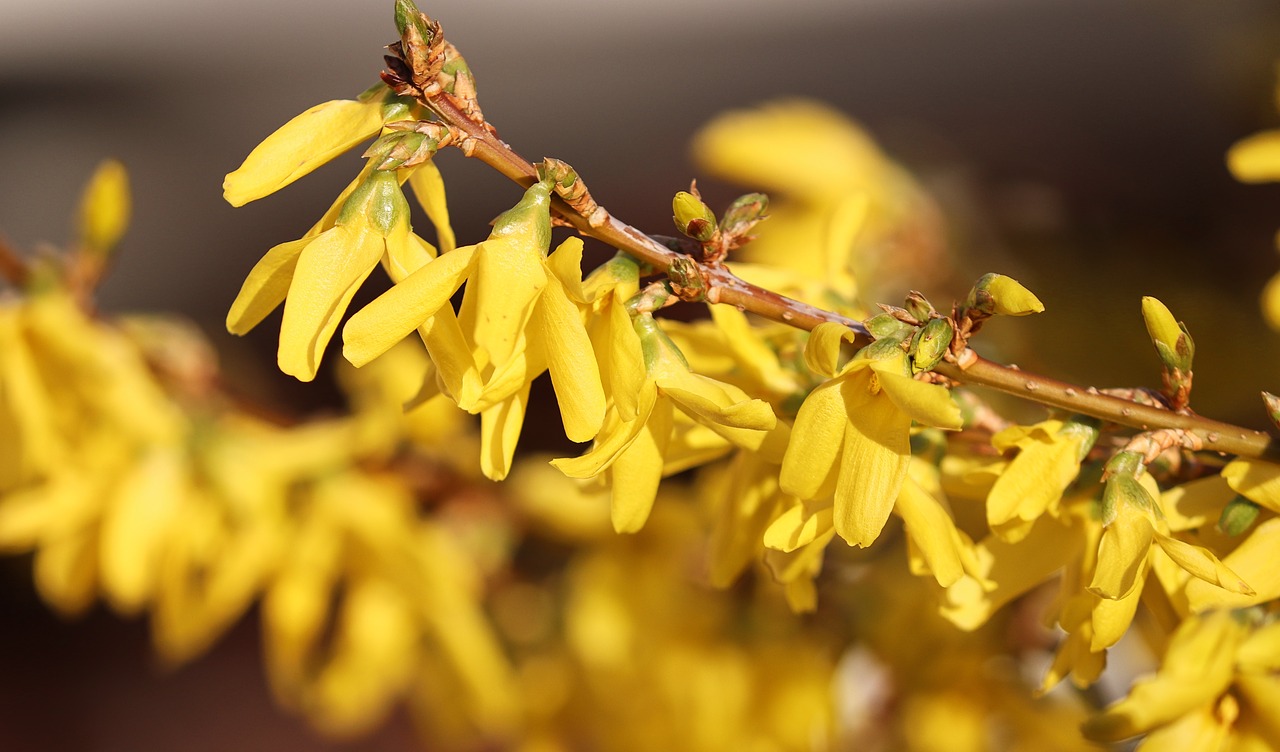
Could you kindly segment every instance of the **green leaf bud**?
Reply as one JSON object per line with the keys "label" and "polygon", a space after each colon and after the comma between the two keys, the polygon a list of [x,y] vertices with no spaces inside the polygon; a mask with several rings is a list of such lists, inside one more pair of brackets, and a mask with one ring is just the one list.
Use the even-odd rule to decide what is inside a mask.
{"label": "green leaf bud", "polygon": [[913,374],[930,370],[942,360],[950,345],[954,335],[951,324],[946,318],[934,318],[918,330],[911,346],[912,364]]}
{"label": "green leaf bud", "polygon": [[766,217],[766,213],[768,206],[768,196],[762,193],[752,193],[738,197],[727,209],[721,221],[720,226],[723,231],[736,235],[740,235],[750,231],[751,227]]}
{"label": "green leaf bud", "polygon": [[877,340],[888,338],[902,341],[912,332],[913,328],[889,313],[882,313],[868,319],[864,323],[869,333]]}

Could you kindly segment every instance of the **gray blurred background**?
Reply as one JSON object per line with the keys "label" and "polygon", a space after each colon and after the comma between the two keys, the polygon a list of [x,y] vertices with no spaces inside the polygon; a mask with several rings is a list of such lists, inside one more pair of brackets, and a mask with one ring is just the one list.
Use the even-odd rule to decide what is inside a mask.
{"label": "gray blurred background", "polygon": [[[1256,295],[1279,264],[1272,241],[1280,220],[1280,188],[1237,186],[1225,170],[1222,154],[1235,139],[1280,123],[1275,107],[1275,62],[1280,56],[1280,6],[1270,0],[1223,1],[981,0],[654,1],[634,4],[560,0],[533,3],[432,0],[422,8],[440,19],[475,71],[485,112],[504,138],[530,159],[554,154],[577,166],[602,204],[644,230],[670,233],[669,196],[697,176],[684,150],[691,134],[714,113],[787,94],[822,98],[865,123],[891,154],[918,172],[943,203],[972,278],[992,269],[1016,275],[1041,296],[1050,311],[1038,319],[1001,326],[1030,342],[1024,364],[1099,386],[1156,382],[1158,372],[1138,316],[1139,295],[1159,295],[1198,334],[1197,405],[1203,412],[1260,426],[1257,389],[1280,391],[1280,339],[1258,323]],[[134,224],[100,299],[107,310],[170,310],[190,316],[209,332],[237,377],[269,392],[299,394],[271,366],[278,315],[243,342],[223,333],[221,321],[245,274],[266,248],[303,233],[360,165],[351,155],[271,197],[237,210],[221,201],[221,180],[266,133],[315,102],[353,96],[377,80],[383,46],[394,39],[390,1],[158,2],[151,0],[65,0],[48,4],[0,0],[0,234],[24,249],[65,239],[79,187],[101,157],[117,156],[130,168],[135,193]],[[226,748],[214,732],[229,697],[265,700],[246,631],[183,673],[181,700],[148,673],[140,630],[115,630],[126,660],[92,663],[99,651],[68,653],[65,641],[104,632],[105,616],[93,628],[47,627],[36,605],[12,655],[0,655],[10,679],[0,692],[0,733],[39,724],[42,716],[15,710],[80,699],[62,710],[90,725],[78,735],[53,721],[42,749]],[[475,242],[486,221],[516,200],[518,190],[482,166],[450,153],[442,158],[460,240]],[[100,712],[99,697],[129,698],[129,687],[145,687],[137,708],[161,708],[172,735],[120,712]],[[271,749],[314,748],[321,744],[288,721]],[[703,181],[711,196],[728,197],[731,189]],[[939,303],[957,292],[926,290]],[[77,681],[52,681],[61,669]]]}

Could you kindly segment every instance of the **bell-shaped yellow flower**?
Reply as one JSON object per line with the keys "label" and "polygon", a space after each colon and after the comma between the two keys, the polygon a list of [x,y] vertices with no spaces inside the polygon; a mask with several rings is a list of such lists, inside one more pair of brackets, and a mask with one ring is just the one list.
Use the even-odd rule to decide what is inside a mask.
{"label": "bell-shaped yellow flower", "polygon": [[1058,420],[1052,419],[1028,427],[1011,426],[992,437],[992,445],[1003,453],[1015,448],[1019,451],[995,481],[987,498],[987,518],[990,529],[1001,538],[1015,542],[1025,536],[1036,519],[1045,512],[1055,513],[1062,494],[1078,475],[1080,464],[1093,445],[1099,433],[1096,422],[1089,419]]}
{"label": "bell-shaped yellow flower", "polygon": [[[482,415],[482,466],[489,477],[499,479],[507,474],[524,416],[530,382],[544,371],[550,371],[568,438],[583,442],[595,436],[604,417],[605,399],[599,370],[581,310],[566,290],[581,289],[581,240],[570,238],[548,257],[550,234],[549,205],[550,183],[533,185],[517,205],[499,217],[489,238],[478,245],[458,248],[412,270],[388,291],[352,317],[344,329],[344,355],[360,367],[418,328],[434,361],[436,385],[428,384],[423,396],[438,388],[465,410]],[[460,312],[455,316],[448,299],[466,281],[467,286]]]}
{"label": "bell-shaped yellow flower", "polygon": [[945,388],[912,379],[905,353],[895,346],[865,348],[841,366],[839,362],[840,345],[853,339],[852,331],[835,323],[820,324],[811,334],[805,357],[811,369],[830,378],[807,397],[798,414],[781,470],[782,489],[800,499],[815,499],[834,493],[833,519],[836,531],[851,545],[868,546],[879,536],[906,477],[910,455],[909,432],[913,420],[935,427],[958,429],[962,422],[960,412]]}
{"label": "bell-shaped yellow flower", "polygon": [[612,519],[617,532],[634,532],[642,528],[650,513],[670,450],[676,413],[680,413],[731,443],[758,450],[776,424],[776,417],[767,403],[750,398],[740,389],[693,373],[677,348],[658,327],[649,313],[635,316],[635,325],[643,346],[646,375],[637,400],[637,416],[627,421],[616,407],[611,407],[591,449],[581,457],[555,460],[552,464],[572,478],[591,478],[603,474],[612,491]]}

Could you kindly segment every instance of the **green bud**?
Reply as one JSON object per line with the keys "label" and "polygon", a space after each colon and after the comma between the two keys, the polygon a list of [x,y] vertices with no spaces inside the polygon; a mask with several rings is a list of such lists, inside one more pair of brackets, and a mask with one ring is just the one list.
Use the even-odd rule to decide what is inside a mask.
{"label": "green bud", "polygon": [[1148,333],[1165,368],[1170,371],[1179,371],[1186,373],[1192,371],[1192,361],[1194,354],[1194,343],[1184,325],[1178,322],[1166,306],[1155,297],[1142,297],[1141,310]]}
{"label": "green bud", "polygon": [[438,142],[421,133],[410,131],[391,131],[380,136],[362,155],[371,161],[372,169],[376,171],[394,170],[403,167],[411,167],[427,161],[438,151]]}
{"label": "green bud", "polygon": [[762,193],[752,193],[738,197],[727,209],[720,223],[721,229],[732,234],[740,235],[750,231],[751,227],[766,217],[766,213],[768,206],[768,196]]}
{"label": "green bud", "polygon": [[1263,390],[1262,394],[1268,415],[1274,426],[1280,429],[1280,398]]}
{"label": "green bud", "polygon": [[890,357],[901,355],[902,353],[901,342],[890,339],[882,339],[874,342],[858,350],[855,357],[867,360],[883,360]]}
{"label": "green bud", "polygon": [[714,213],[697,197],[690,193],[682,191],[676,194],[673,200],[673,218],[677,228],[684,234],[701,242],[706,242],[713,237],[718,228]]}
{"label": "green bud", "polygon": [[912,317],[921,322],[925,322],[930,319],[935,310],[931,303],[918,291],[913,290],[908,293],[905,301],[904,308]]}
{"label": "green bud", "polygon": [[889,338],[903,341],[913,330],[911,326],[901,321],[890,313],[882,313],[868,319],[864,323],[869,333],[877,340]]}
{"label": "green bud", "polygon": [[411,25],[421,40],[428,45],[432,42],[431,24],[425,15],[421,13],[412,0],[396,0],[394,8],[394,21],[398,32],[403,39],[408,29]]}
{"label": "green bud", "polygon": [[913,374],[930,370],[942,360],[952,341],[954,334],[951,324],[946,318],[934,318],[918,330],[911,346],[912,364]]}
{"label": "green bud", "polygon": [[1037,297],[1014,279],[1000,274],[988,273],[979,279],[971,291],[966,302],[966,307],[990,315],[1022,316],[1042,312],[1044,307]]}
{"label": "green bud", "polygon": [[1224,507],[1217,525],[1218,530],[1229,536],[1235,537],[1247,531],[1257,519],[1260,513],[1260,506],[1242,496],[1238,495]]}

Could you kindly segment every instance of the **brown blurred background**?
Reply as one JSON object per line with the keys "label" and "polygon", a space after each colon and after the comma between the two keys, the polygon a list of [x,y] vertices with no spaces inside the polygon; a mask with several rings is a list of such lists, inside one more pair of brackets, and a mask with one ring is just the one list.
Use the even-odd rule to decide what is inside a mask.
{"label": "brown blurred background", "polygon": [[[1214,416],[1260,426],[1258,389],[1280,390],[1280,337],[1262,328],[1255,300],[1265,280],[1280,266],[1272,241],[1280,222],[1280,188],[1236,185],[1224,168],[1223,153],[1234,140],[1280,122],[1275,106],[1275,63],[1280,57],[1280,6],[1267,0],[1233,2],[1057,0],[854,0],[607,3],[567,0],[532,3],[439,0],[425,4],[474,67],[486,113],[505,139],[532,160],[550,154],[570,161],[612,212],[647,230],[670,233],[669,196],[697,176],[685,152],[690,135],[714,113],[786,94],[823,99],[862,121],[890,153],[918,173],[943,204],[970,277],[997,270],[1018,277],[1045,300],[1048,314],[992,328],[996,337],[1017,330],[1024,365],[1099,386],[1153,383],[1158,372],[1137,313],[1141,294],[1160,296],[1198,337],[1197,407]],[[220,199],[222,177],[268,132],[313,103],[352,96],[377,79],[382,45],[394,40],[390,1],[159,3],[152,0],[68,0],[47,4],[0,0],[0,233],[24,249],[65,238],[79,186],[102,157],[117,156],[131,169],[135,222],[100,300],[108,310],[176,310],[200,323],[222,351],[234,379],[306,406],[330,400],[325,384],[300,389],[272,368],[277,316],[242,343],[223,333],[221,320],[244,275],[267,247],[303,233],[359,166],[352,155],[275,195],[235,211]],[[97,613],[86,624],[60,625],[30,594],[26,564],[5,560],[0,626],[0,750],[334,749],[267,706],[253,625],[243,626],[209,656],[167,678],[150,668],[143,627]],[[475,242],[489,219],[516,200],[517,189],[483,167],[450,153],[442,159],[460,241]],[[413,748],[402,728],[349,749]],[[730,189],[703,181],[711,196],[728,197]],[[962,291],[924,290],[939,303]]]}

